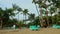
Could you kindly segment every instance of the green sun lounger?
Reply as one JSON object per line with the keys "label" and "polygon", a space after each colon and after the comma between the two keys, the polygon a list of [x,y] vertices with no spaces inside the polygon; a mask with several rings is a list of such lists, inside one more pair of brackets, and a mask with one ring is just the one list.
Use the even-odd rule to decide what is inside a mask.
{"label": "green sun lounger", "polygon": [[33,25],[28,28],[31,30],[37,30],[41,27],[38,25],[38,26]]}
{"label": "green sun lounger", "polygon": [[60,26],[55,24],[54,23],[53,28],[57,28],[60,29]]}

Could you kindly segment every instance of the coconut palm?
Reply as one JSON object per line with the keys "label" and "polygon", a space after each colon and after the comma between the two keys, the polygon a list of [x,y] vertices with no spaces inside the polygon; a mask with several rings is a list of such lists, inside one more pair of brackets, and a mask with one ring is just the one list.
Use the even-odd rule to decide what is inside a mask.
{"label": "coconut palm", "polygon": [[34,3],[38,14],[39,16],[38,17],[40,22],[40,16],[38,8],[36,4],[36,2],[38,1],[34,0],[31,2]]}
{"label": "coconut palm", "polygon": [[[47,0],[38,0],[38,4],[40,8],[44,8],[46,12],[45,11],[46,15],[46,19],[48,26],[49,24],[48,17],[48,13],[47,8],[48,10],[49,5],[45,4]],[[42,13],[41,10],[40,12]],[[42,2],[43,1],[45,2]]]}
{"label": "coconut palm", "polygon": [[2,21],[3,10],[4,9],[0,8],[0,19],[1,29],[2,27],[3,19]]}
{"label": "coconut palm", "polygon": [[[41,24],[42,27],[43,20],[42,15],[42,11],[40,11],[42,7],[41,8],[42,2],[42,0],[33,0],[34,4],[35,4],[36,8],[37,11],[39,16],[39,20]],[[36,5],[37,3],[40,9],[38,12],[37,5]]]}
{"label": "coconut palm", "polygon": [[4,10],[0,8],[0,16],[1,22],[1,26],[2,28],[4,23],[5,25],[8,21],[10,16],[15,16],[15,13],[13,13],[13,9],[12,8],[6,9]]}
{"label": "coconut palm", "polygon": [[18,10],[16,11],[21,12],[22,10],[23,9],[15,4],[12,4],[14,10]]}
{"label": "coconut palm", "polygon": [[[58,12],[60,9],[60,0],[52,0],[53,4],[57,9],[56,14],[55,12],[57,20],[58,23]],[[58,9],[59,9],[59,10],[58,11]]]}
{"label": "coconut palm", "polygon": [[14,10],[19,12],[15,13],[18,14],[18,21],[19,19],[19,13],[23,11],[22,8],[21,8],[15,4],[12,4]]}
{"label": "coconut palm", "polygon": [[[28,9],[24,9],[23,12],[23,17],[24,19],[25,18],[26,21],[26,16],[27,16],[28,12]],[[23,18],[23,22],[24,22],[24,20]],[[25,21],[25,23],[26,23],[26,22]],[[25,16],[25,17],[24,17],[24,16]]]}
{"label": "coconut palm", "polygon": [[53,6],[51,7],[50,8],[51,17],[52,21],[52,25],[54,22],[53,17],[53,13],[57,12],[56,11],[56,8]]}
{"label": "coconut palm", "polygon": [[[12,7],[14,8],[11,8],[7,9],[7,7],[4,11],[1,7],[0,10],[0,14],[1,26],[4,24],[4,25],[9,22],[7,21],[9,20],[11,16],[15,16],[17,14],[13,12],[15,12],[15,10],[19,10],[18,11],[17,13],[21,11],[21,8],[18,8],[14,7],[15,5]],[[3,22],[5,23],[2,23]]]}
{"label": "coconut palm", "polygon": [[32,24],[35,18],[35,14],[32,14],[32,12],[28,17],[28,19]]}
{"label": "coconut palm", "polygon": [[38,14],[39,16],[39,13],[38,8],[36,4],[36,0],[33,0],[32,3],[34,3]]}
{"label": "coconut palm", "polygon": [[59,9],[57,12],[57,17],[56,15],[57,21],[58,23],[58,12],[60,12],[60,0],[57,0],[56,2],[56,6],[58,10]]}
{"label": "coconut palm", "polygon": [[[20,14],[23,14],[23,19],[25,15],[25,19],[26,19],[26,15],[28,14],[28,9],[26,9],[22,10],[20,7],[15,4],[13,4],[14,11],[15,10],[19,11],[17,13],[18,15],[19,12],[23,12]],[[24,23],[24,18],[23,21]],[[18,17],[18,19],[19,19],[19,18]]]}

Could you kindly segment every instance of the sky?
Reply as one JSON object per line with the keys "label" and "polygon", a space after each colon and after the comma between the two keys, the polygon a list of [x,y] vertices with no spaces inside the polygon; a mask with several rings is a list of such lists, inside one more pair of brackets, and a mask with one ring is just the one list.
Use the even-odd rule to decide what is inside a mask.
{"label": "sky", "polygon": [[[17,5],[23,9],[28,9],[29,10],[29,13],[35,13],[37,17],[38,14],[37,14],[36,8],[35,8],[35,5],[32,3],[32,0],[0,0],[0,6],[1,8],[5,9],[5,8],[11,8],[12,7],[12,3]],[[23,16],[21,14],[18,14],[14,18],[17,18],[17,19],[22,20],[23,19]],[[19,17],[19,18],[18,18]]]}

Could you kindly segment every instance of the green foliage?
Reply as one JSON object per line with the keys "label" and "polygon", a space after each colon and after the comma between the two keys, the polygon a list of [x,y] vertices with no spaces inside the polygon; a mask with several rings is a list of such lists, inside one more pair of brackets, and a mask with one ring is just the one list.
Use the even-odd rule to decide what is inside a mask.
{"label": "green foliage", "polygon": [[4,27],[10,27],[17,23],[17,20],[15,19],[9,19],[6,24],[6,22],[3,23]]}
{"label": "green foliage", "polygon": [[60,1],[57,0],[56,3],[56,7],[59,8],[60,8]]}
{"label": "green foliage", "polygon": [[34,20],[35,18],[35,14],[30,14],[28,17],[29,20]]}
{"label": "green foliage", "polygon": [[40,25],[40,22],[38,17],[37,16],[34,20],[34,24],[36,25]]}
{"label": "green foliage", "polygon": [[21,21],[20,20],[17,24],[21,26],[23,25],[23,22]]}
{"label": "green foliage", "polygon": [[5,26],[12,26],[12,25],[17,23],[17,20],[15,19],[11,20],[10,17],[12,17],[16,15],[17,14],[13,12],[18,11],[17,13],[20,13],[18,12],[22,11],[22,9],[16,5],[13,5],[13,8],[6,8],[4,11],[1,7],[0,10],[0,17],[1,19],[0,20],[2,21],[1,25],[2,23],[1,27],[3,24],[3,26],[7,25]]}
{"label": "green foliage", "polygon": [[[60,0],[45,0],[45,1],[44,0],[34,0],[31,2],[34,3],[35,5],[38,5],[39,9],[41,9],[40,11],[38,11],[40,14],[39,16],[41,16],[41,17],[39,17],[37,16],[37,17],[35,17],[35,14],[30,14],[28,13],[28,9],[25,9],[24,10],[15,4],[12,5],[13,7],[8,9],[7,7],[4,11],[2,8],[0,8],[0,20],[2,20],[2,24],[7,26],[12,26],[12,25],[17,23],[19,26],[22,26],[23,25],[23,21],[25,21],[23,20],[23,21],[18,21],[16,19],[11,19],[9,17],[11,17],[11,16],[13,17],[14,16],[20,12],[22,12],[23,16],[25,16],[25,20],[26,20],[26,17],[28,15],[28,20],[27,21],[29,20],[31,23],[28,24],[28,25],[40,25],[40,21],[39,18],[42,19],[46,20],[46,16],[45,15],[48,15],[44,13],[47,11],[47,9],[49,9],[49,11],[48,12],[50,12],[51,13],[51,16],[48,16],[49,18],[48,20],[49,21],[49,24],[52,24],[52,17],[53,17],[54,23],[57,23],[57,21],[60,21],[60,12],[59,12],[58,16],[59,17],[58,20],[57,20],[56,16],[52,16],[53,13],[55,13],[55,11],[57,10],[57,8],[60,8]],[[44,3],[46,3],[46,1],[50,3],[52,1],[52,3],[48,5]],[[15,11],[19,11],[17,13],[14,13]],[[44,1],[43,3],[42,1]],[[49,9],[50,6],[50,9]],[[44,17],[43,14],[44,14]],[[52,5],[54,5],[52,6]],[[46,21],[45,22],[46,23]],[[43,8],[43,9],[42,9]],[[45,10],[44,9],[45,9]],[[42,17],[42,18],[41,18]],[[42,20],[41,20],[42,21]]]}
{"label": "green foliage", "polygon": [[56,7],[50,7],[50,10],[51,14],[55,13],[56,9],[57,11]]}
{"label": "green foliage", "polygon": [[12,4],[14,10],[16,10],[20,12],[21,11],[23,10],[18,6],[16,4]]}
{"label": "green foliage", "polygon": [[25,15],[28,13],[28,9],[24,9],[23,12],[24,16]]}

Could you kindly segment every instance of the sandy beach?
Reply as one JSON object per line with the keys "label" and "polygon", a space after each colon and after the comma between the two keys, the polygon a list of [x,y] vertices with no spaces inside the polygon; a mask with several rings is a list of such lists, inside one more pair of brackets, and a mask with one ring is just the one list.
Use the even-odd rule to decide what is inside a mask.
{"label": "sandy beach", "polygon": [[24,28],[26,29],[22,29],[10,30],[0,30],[0,34],[60,34],[60,29],[56,29],[50,28],[41,28],[37,31],[32,31],[29,29],[28,29]]}

